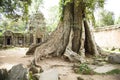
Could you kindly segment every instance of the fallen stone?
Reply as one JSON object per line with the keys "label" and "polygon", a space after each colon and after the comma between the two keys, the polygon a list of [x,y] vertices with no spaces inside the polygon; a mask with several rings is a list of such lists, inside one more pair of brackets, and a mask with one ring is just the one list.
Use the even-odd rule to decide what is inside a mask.
{"label": "fallen stone", "polygon": [[7,80],[27,80],[27,74],[28,72],[26,68],[24,68],[22,64],[18,64],[18,65],[13,66],[9,73]]}
{"label": "fallen stone", "polygon": [[120,54],[110,54],[108,57],[108,62],[114,64],[120,64]]}
{"label": "fallen stone", "polygon": [[101,66],[94,69],[93,71],[99,73],[105,73],[112,70],[116,69],[116,67],[115,66],[111,64],[106,64],[108,65]]}
{"label": "fallen stone", "polygon": [[40,74],[40,76],[39,80],[58,80],[58,72],[56,70],[52,69],[47,71],[46,71]]}

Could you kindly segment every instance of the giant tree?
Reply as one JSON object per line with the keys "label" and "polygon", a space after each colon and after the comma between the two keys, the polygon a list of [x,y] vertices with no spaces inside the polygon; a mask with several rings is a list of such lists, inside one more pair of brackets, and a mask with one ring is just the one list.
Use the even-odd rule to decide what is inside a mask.
{"label": "giant tree", "polygon": [[104,0],[61,0],[61,18],[55,31],[49,36],[48,40],[47,40],[38,46],[37,44],[37,46],[34,53],[35,55],[34,61],[35,63],[44,57],[51,56],[67,56],[70,60],[75,61],[81,61],[81,55],[79,54],[92,55],[99,55],[101,51],[100,50],[100,49],[95,42],[92,33],[90,32],[90,28],[88,22],[89,19],[88,19],[87,15],[91,15],[91,14],[95,9],[97,7],[102,7],[104,2]]}

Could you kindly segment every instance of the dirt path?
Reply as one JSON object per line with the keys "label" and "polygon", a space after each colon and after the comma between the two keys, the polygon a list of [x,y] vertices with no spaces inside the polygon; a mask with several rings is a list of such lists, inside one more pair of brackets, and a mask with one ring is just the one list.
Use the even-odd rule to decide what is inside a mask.
{"label": "dirt path", "polygon": [[12,68],[11,67],[17,64],[20,64],[21,63],[25,65],[29,64],[29,62],[32,58],[32,56],[26,57],[25,58],[25,54],[28,49],[26,48],[11,48],[13,49],[1,50],[0,51],[0,68],[7,68],[8,70]]}
{"label": "dirt path", "polygon": [[[120,80],[120,75],[81,75],[74,73],[73,68],[72,70],[72,65],[73,67],[74,63],[71,63],[64,60],[60,58],[49,58],[51,59],[46,59],[42,61],[39,62],[39,63],[42,67],[44,70],[55,69],[57,72],[58,70],[58,72],[60,76],[60,80],[77,80],[77,77],[80,77],[84,79],[85,80]],[[109,65],[111,64],[102,66],[93,67],[99,71],[97,72],[101,72],[99,73],[103,72],[110,71],[108,70],[114,69],[118,67],[120,67],[120,65]],[[102,69],[104,70],[101,70]]]}
{"label": "dirt path", "polygon": [[[64,60],[61,58],[47,58],[49,59],[45,59],[39,62],[39,63],[42,67],[44,71],[51,69],[53,69],[57,70],[60,76],[60,80],[77,80],[77,77],[80,77],[84,79],[85,80],[120,80],[120,75],[83,75],[75,74],[72,68],[72,67],[74,64],[75,63],[68,62]],[[25,65],[29,64],[30,60],[34,59],[33,58],[33,56],[25,56],[25,54],[28,49],[26,48],[14,48],[12,49],[4,50],[0,50],[0,68],[7,68],[8,70],[13,66],[17,64],[21,63]],[[101,66],[97,66],[93,67],[97,70],[95,71],[101,72],[109,70],[117,67],[120,68],[120,65],[116,65],[106,64],[108,65]]]}

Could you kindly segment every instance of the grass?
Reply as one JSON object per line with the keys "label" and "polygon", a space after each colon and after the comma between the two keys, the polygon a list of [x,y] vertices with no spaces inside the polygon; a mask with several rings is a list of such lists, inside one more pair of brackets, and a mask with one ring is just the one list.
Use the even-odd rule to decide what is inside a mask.
{"label": "grass", "polygon": [[14,49],[16,48],[11,46],[9,47],[1,47],[0,49],[5,50]]}
{"label": "grass", "polygon": [[76,69],[78,70],[75,70],[76,73],[86,75],[95,75],[93,74],[102,75],[111,75],[120,74],[120,69],[114,69],[105,73],[98,73],[93,71],[86,63],[84,63],[80,64],[80,66]]}
{"label": "grass", "polygon": [[114,69],[105,73],[106,74],[112,75],[116,74],[120,74],[120,69]]}
{"label": "grass", "polygon": [[81,63],[79,67],[76,72],[77,73],[87,75],[91,75],[95,73],[91,68],[90,69],[86,63],[82,63],[82,65]]}
{"label": "grass", "polygon": [[96,73],[94,74],[101,75],[111,75],[120,74],[120,69],[114,69],[105,73]]}
{"label": "grass", "polygon": [[118,53],[119,52],[120,54],[120,49],[116,49],[112,48],[113,49],[104,49],[104,51],[111,53]]}

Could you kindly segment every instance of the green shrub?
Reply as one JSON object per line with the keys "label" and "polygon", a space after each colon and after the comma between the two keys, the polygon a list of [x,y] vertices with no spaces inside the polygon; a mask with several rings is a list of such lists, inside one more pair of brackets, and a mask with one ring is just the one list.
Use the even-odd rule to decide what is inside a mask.
{"label": "green shrub", "polygon": [[110,50],[113,51],[115,50],[115,47],[114,47]]}
{"label": "green shrub", "polygon": [[33,76],[32,72],[29,72],[29,80],[33,80]]}
{"label": "green shrub", "polygon": [[82,64],[81,63],[77,72],[81,74],[94,74],[94,71],[90,68],[89,68],[87,64],[83,63]]}

